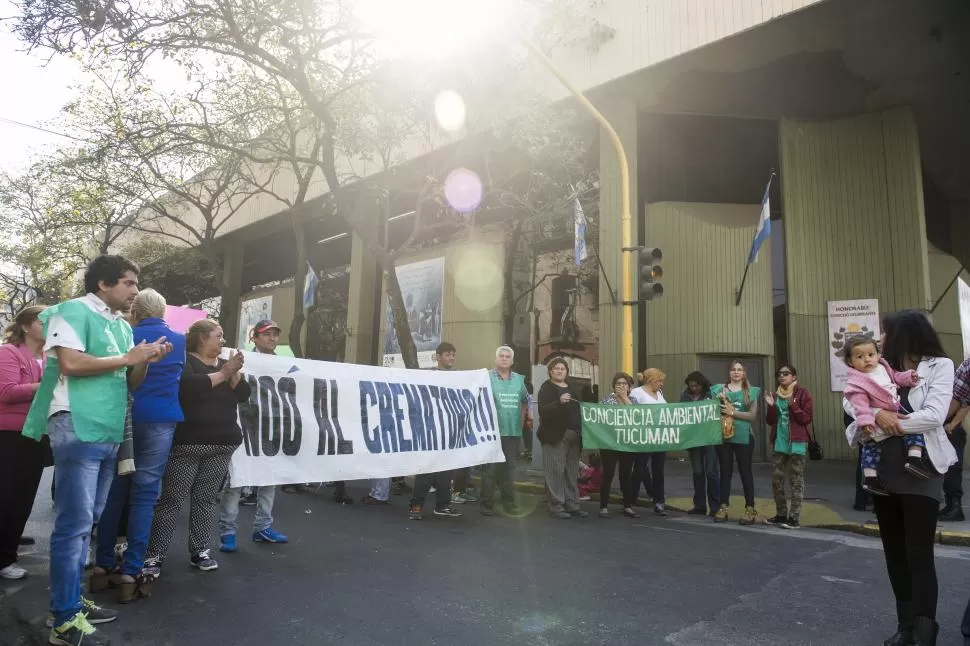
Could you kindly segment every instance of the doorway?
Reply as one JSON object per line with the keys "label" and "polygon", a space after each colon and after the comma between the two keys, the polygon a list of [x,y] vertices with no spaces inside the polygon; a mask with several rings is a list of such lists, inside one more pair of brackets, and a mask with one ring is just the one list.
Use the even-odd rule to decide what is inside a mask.
{"label": "doorway", "polygon": [[[731,362],[739,358],[745,365],[749,382],[753,386],[760,387],[764,393],[765,375],[765,361],[763,356],[743,355],[699,355],[699,371],[709,379],[712,384],[723,383],[727,381]],[[756,444],[754,455],[755,461],[768,462],[768,439],[765,432],[763,401],[759,401],[759,416],[752,424]]]}

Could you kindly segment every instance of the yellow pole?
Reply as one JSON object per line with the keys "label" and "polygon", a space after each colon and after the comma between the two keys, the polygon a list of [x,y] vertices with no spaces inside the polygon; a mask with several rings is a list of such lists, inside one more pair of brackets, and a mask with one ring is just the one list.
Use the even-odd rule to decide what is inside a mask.
{"label": "yellow pole", "polygon": [[[631,267],[632,262],[625,254],[632,252],[630,189],[630,176],[628,162],[621,140],[611,124],[586,97],[555,65],[551,59],[537,46],[529,40],[522,38],[523,42],[533,55],[545,65],[581,104],[583,108],[595,118],[610,137],[616,152],[620,170],[622,245],[623,249],[622,280],[622,291],[623,323],[621,353],[622,357],[622,370],[628,374],[634,374],[633,325],[633,301]],[[601,212],[600,217],[605,217]]]}

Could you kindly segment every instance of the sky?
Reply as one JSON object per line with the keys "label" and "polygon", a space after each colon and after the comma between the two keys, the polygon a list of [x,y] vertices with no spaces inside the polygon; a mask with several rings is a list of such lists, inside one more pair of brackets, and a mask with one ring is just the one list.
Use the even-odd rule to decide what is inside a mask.
{"label": "sky", "polygon": [[[0,96],[0,170],[14,172],[29,165],[31,158],[42,151],[69,142],[69,140],[5,121],[10,120],[42,127],[57,116],[60,108],[72,98],[71,88],[81,77],[81,71],[76,63],[62,56],[56,57],[48,63],[42,53],[29,55],[23,51],[25,46],[10,32],[10,22],[5,20],[0,25],[0,76],[3,80],[4,90]],[[8,18],[16,13],[11,0],[0,0],[0,18]]]}

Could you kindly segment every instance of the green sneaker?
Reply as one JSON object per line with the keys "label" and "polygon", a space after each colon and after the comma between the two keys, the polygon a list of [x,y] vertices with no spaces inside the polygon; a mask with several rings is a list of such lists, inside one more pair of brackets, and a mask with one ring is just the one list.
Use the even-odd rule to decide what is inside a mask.
{"label": "green sneaker", "polygon": [[49,637],[49,643],[58,646],[110,646],[110,639],[105,636],[91,625],[83,611],[77,613],[72,619],[59,626],[52,628]]}

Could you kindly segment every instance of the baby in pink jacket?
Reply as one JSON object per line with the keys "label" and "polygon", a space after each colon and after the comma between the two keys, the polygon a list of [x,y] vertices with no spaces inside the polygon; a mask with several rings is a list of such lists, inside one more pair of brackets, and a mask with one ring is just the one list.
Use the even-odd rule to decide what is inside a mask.
{"label": "baby in pink jacket", "polygon": [[[875,495],[889,495],[878,476],[878,468],[881,457],[881,442],[890,436],[884,431],[876,427],[872,409],[881,409],[895,412],[901,410],[897,387],[914,387],[920,380],[915,370],[897,372],[881,356],[874,340],[866,337],[853,337],[846,342],[844,359],[849,368],[848,381],[844,395],[852,406],[856,414],[857,431],[855,441],[859,443],[864,477],[863,488]],[[905,434],[902,439],[906,452],[904,467],[907,472],[922,479],[931,477],[924,460],[925,442],[922,434]]]}

